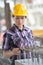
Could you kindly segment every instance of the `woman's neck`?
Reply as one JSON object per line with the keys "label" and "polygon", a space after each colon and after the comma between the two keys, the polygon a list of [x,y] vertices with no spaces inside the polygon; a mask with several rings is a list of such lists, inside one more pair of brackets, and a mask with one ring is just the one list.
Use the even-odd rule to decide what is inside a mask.
{"label": "woman's neck", "polygon": [[16,25],[21,31],[23,29],[23,25]]}
{"label": "woman's neck", "polygon": [[21,26],[17,27],[21,30],[23,29],[23,25]]}

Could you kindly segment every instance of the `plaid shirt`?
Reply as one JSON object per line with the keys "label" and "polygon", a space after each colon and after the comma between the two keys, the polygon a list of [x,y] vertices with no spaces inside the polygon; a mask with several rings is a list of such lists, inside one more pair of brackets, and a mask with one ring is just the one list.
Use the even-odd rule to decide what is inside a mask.
{"label": "plaid shirt", "polygon": [[[19,28],[18,30],[18,27],[14,24],[15,25],[8,30],[7,31],[4,35],[3,42],[3,44],[2,49],[5,50],[12,50],[14,48],[18,48],[16,47],[22,48],[20,47],[24,48],[26,46],[33,46],[34,44],[34,39],[32,33],[32,31],[28,28],[24,26],[22,32]],[[26,58],[26,52],[25,51],[21,51],[21,57]],[[13,57],[14,57],[14,56],[13,55]]]}

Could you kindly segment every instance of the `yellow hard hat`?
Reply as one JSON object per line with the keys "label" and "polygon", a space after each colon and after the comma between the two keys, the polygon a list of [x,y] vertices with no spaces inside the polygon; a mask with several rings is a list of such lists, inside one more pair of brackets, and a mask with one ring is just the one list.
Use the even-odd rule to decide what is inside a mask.
{"label": "yellow hard hat", "polygon": [[12,15],[15,16],[27,16],[28,15],[28,11],[24,5],[22,4],[16,4],[13,9]]}

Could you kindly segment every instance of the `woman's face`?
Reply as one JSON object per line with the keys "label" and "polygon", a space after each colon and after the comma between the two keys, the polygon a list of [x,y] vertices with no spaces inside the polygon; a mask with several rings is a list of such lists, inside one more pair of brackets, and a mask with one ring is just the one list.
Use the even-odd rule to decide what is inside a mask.
{"label": "woman's face", "polygon": [[15,23],[17,26],[21,26],[25,24],[24,23],[26,17],[24,16],[15,16],[14,19]]}

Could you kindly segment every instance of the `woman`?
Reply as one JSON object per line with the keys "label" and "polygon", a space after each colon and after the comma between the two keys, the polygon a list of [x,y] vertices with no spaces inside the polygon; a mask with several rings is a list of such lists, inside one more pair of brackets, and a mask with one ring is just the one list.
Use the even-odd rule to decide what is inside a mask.
{"label": "woman", "polygon": [[25,51],[20,50],[20,48],[23,48],[29,46],[27,47],[32,46],[34,45],[34,41],[33,37],[32,30],[28,29],[30,28],[25,27],[24,23],[26,18],[27,18],[28,12],[24,5],[22,4],[17,4],[15,5],[13,11],[14,9],[13,14],[13,18],[15,23],[9,30],[8,29],[4,35],[3,42],[3,46],[2,47],[3,51],[3,55],[6,57],[10,57],[12,60],[12,64],[10,65],[15,65],[14,60],[18,59],[18,57],[21,51],[21,59],[27,58],[27,56],[25,52]]}

